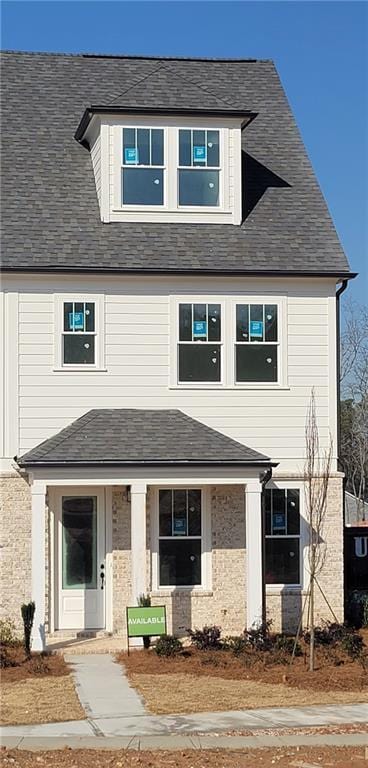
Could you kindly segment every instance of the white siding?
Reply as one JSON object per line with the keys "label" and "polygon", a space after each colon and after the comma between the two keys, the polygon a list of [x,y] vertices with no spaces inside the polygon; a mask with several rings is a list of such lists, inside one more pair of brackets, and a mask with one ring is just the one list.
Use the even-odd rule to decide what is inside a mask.
{"label": "white siding", "polygon": [[101,210],[101,137],[99,133],[91,149],[91,157],[92,163],[95,179],[97,196],[100,208]]}
{"label": "white siding", "polygon": [[[141,279],[134,277],[56,277],[12,278],[8,290],[19,289],[19,397],[20,433],[19,454],[33,447],[92,408],[114,407],[177,408],[280,462],[280,471],[301,470],[303,463],[305,414],[312,386],[316,392],[320,432],[323,443],[327,444],[329,428],[335,438],[335,340],[334,325],[335,287],[332,281],[284,281],[280,282],[255,279],[205,278],[161,278]],[[170,388],[170,297],[182,294],[221,295],[225,296],[276,295],[287,297],[287,386],[280,388],[251,389],[229,388]],[[105,293],[105,371],[54,371],[54,295],[71,292],[86,294]]]}

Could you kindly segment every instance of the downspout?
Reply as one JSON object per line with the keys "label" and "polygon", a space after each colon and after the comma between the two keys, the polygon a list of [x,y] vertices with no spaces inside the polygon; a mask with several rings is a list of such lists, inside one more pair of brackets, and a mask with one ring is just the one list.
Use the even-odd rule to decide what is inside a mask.
{"label": "downspout", "polygon": [[337,464],[339,469],[340,461],[341,437],[341,406],[340,402],[341,396],[340,369],[341,361],[340,342],[341,338],[340,305],[340,297],[346,289],[348,284],[348,280],[344,279],[336,293],[336,364],[337,386],[336,390],[337,394]]}
{"label": "downspout", "polygon": [[262,560],[262,624],[265,628],[267,618],[266,603],[266,581],[265,562],[266,558],[265,545],[265,495],[264,491],[267,484],[270,480],[272,476],[272,466],[263,474],[261,481],[262,488],[261,509],[261,524],[262,546],[262,550],[261,554]]}

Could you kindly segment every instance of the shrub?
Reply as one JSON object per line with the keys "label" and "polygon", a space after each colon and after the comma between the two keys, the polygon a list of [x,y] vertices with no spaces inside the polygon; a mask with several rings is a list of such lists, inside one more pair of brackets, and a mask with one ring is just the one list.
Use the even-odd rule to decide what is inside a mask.
{"label": "shrub", "polygon": [[5,645],[0,648],[0,668],[3,669],[16,666],[18,662],[13,657],[9,651],[10,646],[5,646]]}
{"label": "shrub", "polygon": [[182,650],[182,644],[179,639],[172,635],[162,635],[157,641],[154,649],[157,655],[164,657],[170,657],[178,655]]}
{"label": "shrub", "polygon": [[[357,632],[355,628],[351,627],[346,624],[332,623],[326,622],[320,627],[315,627],[315,644],[329,649],[331,653],[335,650],[339,649],[343,651],[352,659],[358,659],[363,653],[363,640]],[[310,634],[308,631],[304,636],[305,642],[310,643]]]}
{"label": "shrub", "polygon": [[353,659],[357,659],[363,652],[363,638],[354,632],[346,634],[341,641],[341,645],[344,651]]}
{"label": "shrub", "polygon": [[[145,607],[150,607],[151,605],[151,598],[149,594],[143,594],[143,593],[139,595],[138,600],[138,606]],[[151,644],[151,636],[144,635],[142,639],[143,639],[143,645],[145,649],[149,649]]]}
{"label": "shrub", "polygon": [[223,647],[225,650],[229,650],[237,656],[245,652],[249,648],[245,634],[238,636],[231,636],[226,638],[223,642]]}
{"label": "shrub", "polygon": [[19,644],[19,640],[16,635],[16,630],[14,622],[9,619],[0,620],[0,646],[15,646]]}
{"label": "shrub", "polygon": [[31,650],[30,646],[31,642],[31,636],[33,624],[35,609],[35,604],[33,601],[27,604],[22,604],[21,608],[21,612],[23,621],[24,629],[24,647],[27,657],[30,658],[31,654]]}
{"label": "shrub", "polygon": [[272,644],[272,640],[270,631],[272,624],[272,620],[267,620],[258,627],[249,629],[244,631],[244,635],[246,639],[247,644],[255,650],[262,651],[269,650]]}
{"label": "shrub", "polygon": [[277,634],[272,638],[273,642],[273,649],[283,652],[286,655],[290,655],[290,656],[294,653],[295,656],[302,656],[302,649],[300,643],[298,642],[295,643],[295,638],[289,636],[281,633],[282,634]]}
{"label": "shrub", "polygon": [[222,648],[222,643],[220,638],[221,632],[221,628],[215,625],[209,626],[205,625],[202,630],[187,630],[192,642],[194,646],[200,650],[218,650]]}

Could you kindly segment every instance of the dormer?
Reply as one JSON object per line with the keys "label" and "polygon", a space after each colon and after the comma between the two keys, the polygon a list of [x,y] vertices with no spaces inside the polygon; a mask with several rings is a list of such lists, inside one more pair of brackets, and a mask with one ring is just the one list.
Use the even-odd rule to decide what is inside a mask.
{"label": "dormer", "polygon": [[75,135],[76,139],[90,151],[102,222],[148,222],[240,224],[242,211],[241,146],[241,132],[256,115],[252,112],[232,105],[206,90],[205,86],[191,83],[162,67],[141,82],[126,89],[110,103],[89,106],[84,113]]}

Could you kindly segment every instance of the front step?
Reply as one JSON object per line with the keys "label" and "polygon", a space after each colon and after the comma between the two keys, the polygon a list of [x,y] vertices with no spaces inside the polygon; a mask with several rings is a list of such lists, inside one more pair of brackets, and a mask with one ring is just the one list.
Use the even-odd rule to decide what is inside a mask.
{"label": "front step", "polygon": [[47,634],[47,640],[80,640],[89,639],[108,638],[112,636],[112,633],[108,632],[105,630],[56,630],[53,632]]}

